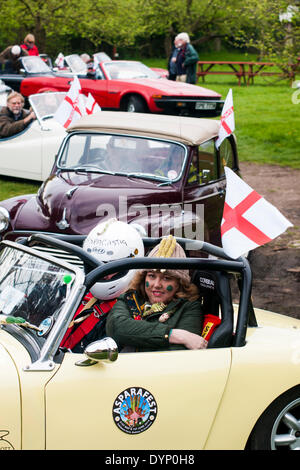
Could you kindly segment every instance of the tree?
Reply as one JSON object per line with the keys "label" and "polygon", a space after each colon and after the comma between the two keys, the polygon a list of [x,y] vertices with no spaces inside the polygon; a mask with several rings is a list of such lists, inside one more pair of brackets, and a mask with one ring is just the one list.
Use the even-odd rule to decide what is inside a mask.
{"label": "tree", "polygon": [[81,17],[77,24],[77,29],[83,37],[87,38],[97,49],[103,41],[111,45],[126,46],[134,44],[136,37],[143,34],[145,30],[142,20],[142,15],[138,8],[138,0],[95,0],[97,1],[87,0],[84,4],[80,4],[79,8]]}
{"label": "tree", "polygon": [[22,42],[25,35],[29,32],[34,34],[40,51],[55,54],[61,50],[65,53],[70,49],[72,39],[76,38],[76,45],[80,44],[81,38],[86,39],[97,49],[103,41],[112,45],[116,44],[125,45],[133,44],[137,35],[142,34],[145,29],[141,20],[142,17],[137,7],[137,0],[82,0],[78,3],[78,0],[39,0],[0,0],[1,12],[6,19],[5,24],[1,26],[0,39],[3,46]]}
{"label": "tree", "polygon": [[41,52],[46,52],[46,48],[57,35],[73,34],[73,29],[74,21],[77,11],[76,7],[78,2],[75,0],[47,0],[47,3],[42,0],[11,0],[8,2],[5,0],[0,0],[1,13],[6,19],[1,26],[1,41],[7,44],[21,43],[25,35],[29,32],[34,33],[38,47]]}
{"label": "tree", "polygon": [[300,44],[300,14],[299,1],[295,0],[244,0],[243,7],[244,20],[243,25],[236,39],[247,47],[254,47],[259,51],[260,59],[267,60],[277,63],[288,76],[291,64],[296,64],[299,56]]}
{"label": "tree", "polygon": [[226,38],[234,35],[235,31],[239,30],[241,18],[240,14],[241,2],[237,0],[231,0],[230,5],[222,0],[139,0],[146,30],[150,38],[154,35],[161,35],[165,37],[165,52],[168,57],[174,36],[180,32],[185,31],[190,35],[191,41],[195,46],[204,44],[210,42],[216,38]]}

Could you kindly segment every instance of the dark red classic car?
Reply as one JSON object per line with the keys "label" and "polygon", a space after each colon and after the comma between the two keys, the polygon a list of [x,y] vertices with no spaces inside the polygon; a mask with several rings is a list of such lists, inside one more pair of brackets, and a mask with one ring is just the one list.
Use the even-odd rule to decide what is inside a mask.
{"label": "dark red classic car", "polygon": [[35,194],[14,197],[0,203],[0,233],[3,238],[14,239],[36,231],[56,234],[85,235],[100,221],[113,217],[143,226],[148,235],[154,237],[173,233],[177,236],[200,239],[220,245],[220,229],[226,185],[224,173],[224,165],[238,171],[237,149],[234,136],[229,136],[216,151],[215,142],[221,121],[186,117],[127,113],[117,113],[104,111],[97,114],[84,117],[75,125],[67,130],[67,135],[61,146],[52,172]]}

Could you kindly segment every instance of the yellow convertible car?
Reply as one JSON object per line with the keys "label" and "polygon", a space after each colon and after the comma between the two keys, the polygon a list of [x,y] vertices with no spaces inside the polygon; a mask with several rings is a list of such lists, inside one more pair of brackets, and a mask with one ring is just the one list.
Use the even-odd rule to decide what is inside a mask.
{"label": "yellow convertible car", "polygon": [[[81,248],[82,236],[73,237],[71,242],[41,234],[37,234],[18,242],[3,241],[0,245],[0,449],[50,449],[163,450],[270,449],[279,450],[300,449],[300,320],[251,308],[251,272],[247,259],[232,260],[225,255],[222,249],[200,241],[179,239],[183,247],[198,252],[199,257],[177,258],[141,258],[112,261],[102,265]],[[191,269],[202,296],[203,309],[207,314],[206,333],[213,316],[218,317],[206,350],[195,350],[119,353],[113,339],[106,337],[87,346],[83,355],[60,348],[60,344],[78,306],[95,281],[101,282],[107,274],[143,267],[154,268]],[[231,292],[238,280],[240,300],[233,306]],[[145,238],[143,243],[149,247],[159,241]],[[128,419],[128,409],[138,418],[133,420]]]}

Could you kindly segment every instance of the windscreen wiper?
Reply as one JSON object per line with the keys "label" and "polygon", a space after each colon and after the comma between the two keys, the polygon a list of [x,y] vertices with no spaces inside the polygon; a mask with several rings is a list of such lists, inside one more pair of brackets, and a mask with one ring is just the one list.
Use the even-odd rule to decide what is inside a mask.
{"label": "windscreen wiper", "polygon": [[116,173],[111,171],[99,169],[98,167],[93,167],[95,166],[90,167],[84,166],[86,167],[77,167],[63,168],[59,168],[57,172],[57,174],[61,172],[76,172],[74,173],[80,172],[87,173],[94,172],[104,174],[115,175]]}
{"label": "windscreen wiper", "polygon": [[144,173],[134,172],[136,173],[128,173],[125,175],[129,178],[133,178],[148,179],[157,181],[161,181],[160,177],[157,177],[156,175]]}

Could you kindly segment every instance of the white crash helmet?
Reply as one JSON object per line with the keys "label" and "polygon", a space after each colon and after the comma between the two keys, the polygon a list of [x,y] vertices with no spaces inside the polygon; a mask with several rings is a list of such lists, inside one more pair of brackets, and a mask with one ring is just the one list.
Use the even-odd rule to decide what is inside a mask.
{"label": "white crash helmet", "polygon": [[[139,226],[135,224],[131,225],[113,218],[99,224],[91,230],[84,241],[83,248],[89,253],[103,262],[107,262],[119,259],[144,256],[144,247],[142,237],[143,233]],[[93,285],[90,290],[93,296],[102,300],[109,300],[117,297],[126,290],[135,273],[135,269],[115,274],[110,280],[104,280]]]}
{"label": "white crash helmet", "polygon": [[12,54],[16,56],[20,55],[21,54],[21,50],[20,46],[16,45],[14,45],[13,47],[12,45],[11,52]]}

